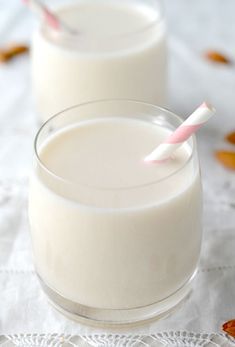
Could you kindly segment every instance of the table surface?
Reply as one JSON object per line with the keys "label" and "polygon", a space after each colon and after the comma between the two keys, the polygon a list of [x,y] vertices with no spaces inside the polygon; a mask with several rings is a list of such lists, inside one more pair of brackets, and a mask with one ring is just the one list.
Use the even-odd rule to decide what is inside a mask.
{"label": "table surface", "polygon": [[[224,52],[235,61],[235,32],[234,19],[235,5],[234,0],[173,0],[165,0],[169,37],[169,107],[179,115],[186,116],[205,99],[214,104],[218,113],[197,135],[201,163],[204,193],[204,238],[199,272],[190,299],[175,313],[166,319],[124,332],[126,333],[145,334],[167,331],[177,335],[178,331],[200,333],[221,333],[221,324],[235,316],[235,171],[226,170],[216,160],[214,155],[215,149],[232,149],[232,146],[224,141],[224,135],[235,129],[234,101],[235,83],[235,65],[220,65],[209,62],[203,56],[204,52],[213,49]],[[52,333],[83,334],[108,331],[100,329],[94,329],[69,321],[51,308],[40,288],[33,268],[27,212],[27,201],[28,179],[32,158],[33,139],[38,126],[32,100],[30,82],[29,57],[22,56],[9,63],[0,65],[0,289],[1,298],[0,319],[0,334],[27,333]],[[15,42],[29,42],[35,22],[30,13],[16,0],[0,0],[0,47]]]}

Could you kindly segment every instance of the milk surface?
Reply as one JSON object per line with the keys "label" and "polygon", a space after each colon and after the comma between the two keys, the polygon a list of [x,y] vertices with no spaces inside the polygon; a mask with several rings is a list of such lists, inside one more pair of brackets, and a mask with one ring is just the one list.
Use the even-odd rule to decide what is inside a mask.
{"label": "milk surface", "polygon": [[96,37],[103,37],[101,36],[109,37],[114,35],[118,36],[119,35],[133,34],[138,30],[144,29],[154,23],[155,21],[160,20],[160,16],[159,12],[152,10],[146,5],[138,3],[138,6],[135,2],[125,1],[115,1],[111,0],[93,1],[80,1],[76,4],[65,7],[65,6],[57,10],[58,15],[72,28],[76,29],[81,35]]}
{"label": "milk surface", "polygon": [[157,8],[153,8],[136,1],[127,1],[103,0],[101,1],[80,1],[76,4],[58,9],[58,15],[69,25],[78,30],[78,35],[74,37],[66,37],[54,34],[44,25],[34,36],[32,50],[32,79],[37,109],[43,122],[56,113],[66,108],[80,103],[98,99],[119,98],[133,99],[163,105],[165,101],[166,67],[165,26]]}
{"label": "milk surface", "polygon": [[171,160],[161,165],[143,163],[143,158],[169,135],[170,130],[140,120],[111,118],[101,119],[82,122],[59,131],[47,139],[38,150],[41,160],[48,171],[37,168],[31,182],[30,217],[35,260],[38,273],[48,286],[69,300],[88,306],[99,308],[133,308],[152,304],[162,300],[172,294],[189,280],[196,268],[200,251],[201,235],[201,189],[198,169],[191,163],[186,164],[191,154],[191,148],[187,143],[178,149]]}

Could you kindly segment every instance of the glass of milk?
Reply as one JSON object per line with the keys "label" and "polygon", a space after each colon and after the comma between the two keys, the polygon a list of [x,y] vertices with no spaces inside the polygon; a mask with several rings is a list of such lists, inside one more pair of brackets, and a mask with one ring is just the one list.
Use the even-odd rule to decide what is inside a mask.
{"label": "glass of milk", "polygon": [[32,52],[32,81],[37,111],[43,122],[54,114],[72,105],[99,99],[110,99],[117,98],[132,99],[160,105],[164,105],[166,96],[166,47],[165,22],[157,0],[80,0],[71,2],[56,8],[55,11],[66,24],[77,31],[77,35],[60,33],[54,31],[43,22],[33,37]]}
{"label": "glass of milk", "polygon": [[161,164],[144,163],[144,158],[174,130],[182,121],[179,117],[164,109],[145,103],[121,100],[86,103],[63,111],[45,123],[37,134],[35,142],[35,164],[31,180],[29,212],[36,269],[43,288],[53,305],[68,316],[88,322],[107,324],[127,324],[151,319],[169,311],[182,301],[189,292],[197,267],[201,244],[202,195],[198,160],[195,140],[194,136],[175,151],[171,159]]}

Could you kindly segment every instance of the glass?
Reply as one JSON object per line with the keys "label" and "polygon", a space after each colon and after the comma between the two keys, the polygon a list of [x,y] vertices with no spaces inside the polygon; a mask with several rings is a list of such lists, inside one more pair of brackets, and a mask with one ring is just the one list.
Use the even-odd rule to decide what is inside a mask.
{"label": "glass", "polygon": [[35,159],[30,188],[29,213],[36,270],[43,288],[52,304],[59,310],[71,318],[94,324],[130,324],[158,317],[170,311],[180,303],[189,293],[197,268],[201,245],[202,195],[197,150],[194,136],[186,142],[190,151],[186,161],[170,174],[145,184],[113,187],[108,184],[101,187],[82,183],[79,176],[76,183],[59,175],[48,168],[41,155],[41,149],[54,136],[71,127],[75,127],[87,122],[92,122],[102,119],[104,122],[115,119],[133,122],[141,121],[143,125],[151,125],[151,129],[158,126],[173,130],[181,124],[182,120],[171,112],[153,105],[134,101],[120,100],[109,100],[83,104],[67,109],[48,120],[40,129],[35,140]]}
{"label": "glass", "polygon": [[[111,99],[121,98],[138,100],[164,106],[166,97],[166,44],[165,21],[158,0],[84,0],[82,1],[75,1],[55,7],[59,15],[72,26],[78,26],[78,35],[66,35],[54,31],[44,23],[34,34],[32,45],[32,83],[37,111],[42,121],[46,121],[50,116],[70,106],[94,100]],[[108,26],[111,30],[106,30]],[[93,25],[95,30],[91,29]]]}

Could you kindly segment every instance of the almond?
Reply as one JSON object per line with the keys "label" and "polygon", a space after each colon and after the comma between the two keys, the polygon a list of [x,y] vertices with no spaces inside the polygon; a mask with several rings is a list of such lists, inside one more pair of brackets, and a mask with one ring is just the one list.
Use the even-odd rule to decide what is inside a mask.
{"label": "almond", "polygon": [[8,60],[9,60],[8,53],[7,55],[6,51],[0,50],[0,62],[4,62]]}
{"label": "almond", "polygon": [[235,338],[235,319],[233,320],[231,320],[223,324],[222,328],[223,330],[224,331],[231,336]]}
{"label": "almond", "polygon": [[230,133],[224,138],[230,143],[233,144],[235,144],[235,131]]}
{"label": "almond", "polygon": [[207,53],[206,51],[205,57],[209,60],[216,63],[225,64],[229,64],[231,63],[230,59],[229,59],[224,55],[220,53],[217,51],[208,51]]}
{"label": "almond", "polygon": [[4,49],[0,50],[0,62],[6,62],[10,60],[16,56],[22,54],[27,53],[29,51],[29,47],[25,45],[15,45],[8,48],[9,49]]}
{"label": "almond", "polygon": [[215,152],[215,154],[216,158],[227,168],[235,170],[235,152],[231,151],[219,150]]}

